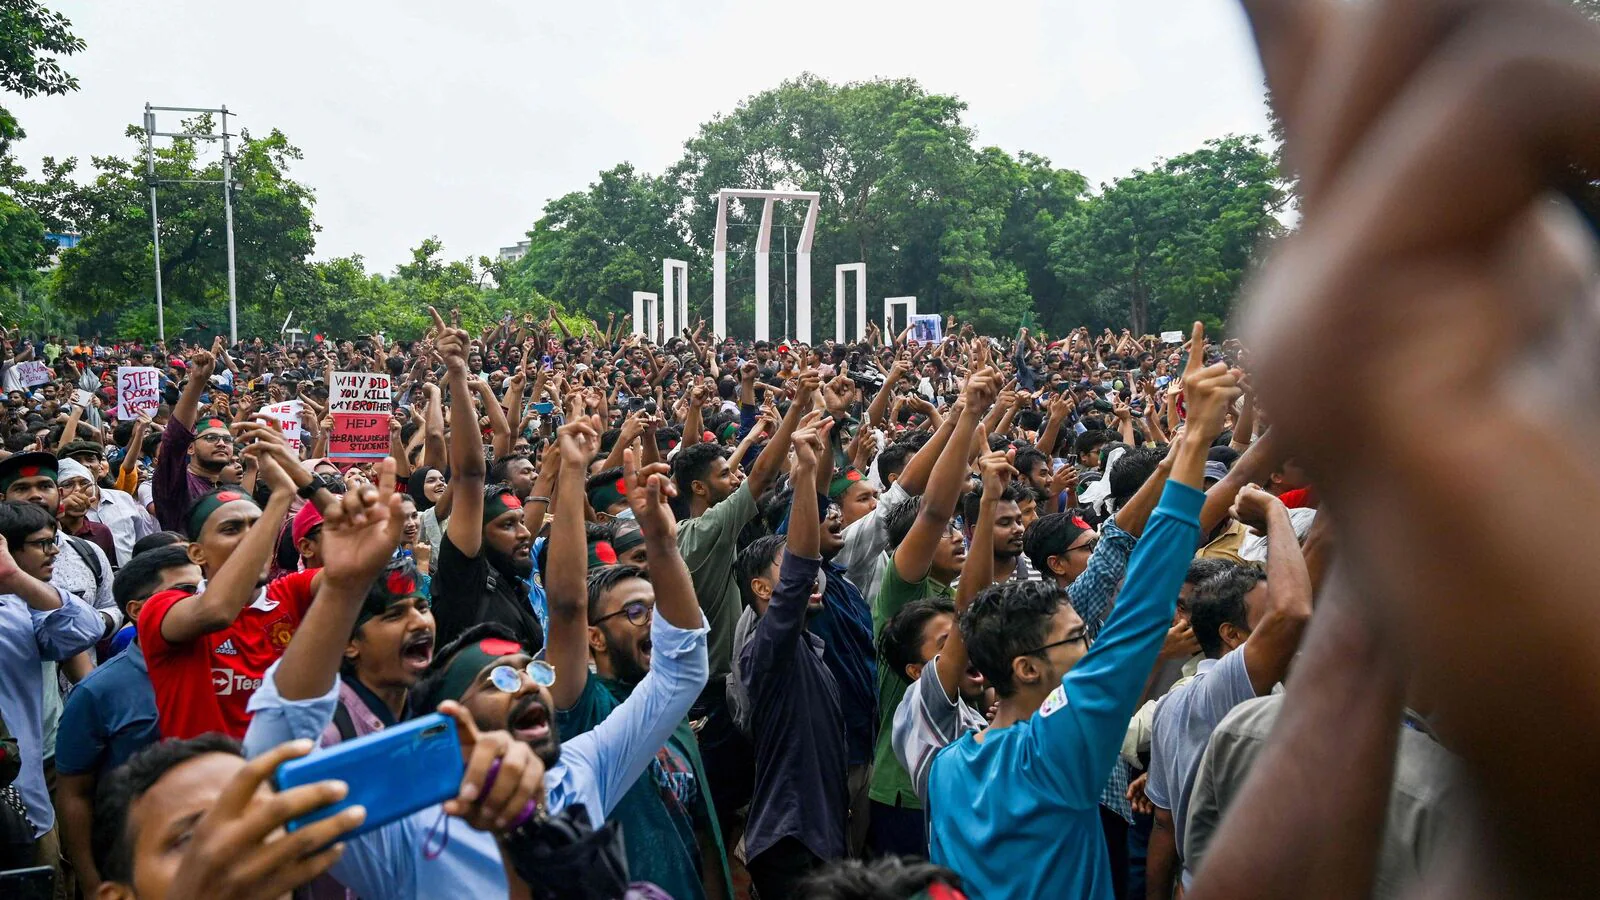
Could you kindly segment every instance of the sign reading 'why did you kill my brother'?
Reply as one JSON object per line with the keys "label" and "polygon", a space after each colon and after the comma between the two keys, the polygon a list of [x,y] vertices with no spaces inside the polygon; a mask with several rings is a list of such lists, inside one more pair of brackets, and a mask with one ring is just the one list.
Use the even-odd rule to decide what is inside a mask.
{"label": "sign reading 'why did you kill my brother'", "polygon": [[393,407],[391,377],[384,373],[335,372],[329,390],[329,413],[379,413],[387,415]]}

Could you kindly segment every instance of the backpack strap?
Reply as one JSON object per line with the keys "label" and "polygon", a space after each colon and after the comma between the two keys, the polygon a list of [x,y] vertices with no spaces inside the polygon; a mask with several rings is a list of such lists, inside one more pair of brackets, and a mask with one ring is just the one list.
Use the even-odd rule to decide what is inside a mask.
{"label": "backpack strap", "polygon": [[103,580],[104,572],[99,557],[91,543],[85,539],[70,535],[64,535],[67,542],[91,570],[97,583]]}

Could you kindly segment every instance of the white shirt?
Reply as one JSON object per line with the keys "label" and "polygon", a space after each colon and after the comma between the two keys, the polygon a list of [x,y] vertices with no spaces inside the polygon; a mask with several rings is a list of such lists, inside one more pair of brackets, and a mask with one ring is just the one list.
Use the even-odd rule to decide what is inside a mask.
{"label": "white shirt", "polygon": [[125,565],[131,557],[134,544],[140,539],[161,530],[158,522],[139,501],[129,494],[120,490],[100,488],[101,499],[99,507],[90,511],[86,518],[104,525],[111,531],[114,539],[118,566]]}

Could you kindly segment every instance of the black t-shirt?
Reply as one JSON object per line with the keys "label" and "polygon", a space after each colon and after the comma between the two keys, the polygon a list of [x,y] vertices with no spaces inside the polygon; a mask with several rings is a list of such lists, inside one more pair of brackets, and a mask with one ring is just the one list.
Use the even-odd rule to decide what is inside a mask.
{"label": "black t-shirt", "polygon": [[467,557],[452,543],[447,532],[442,539],[432,583],[431,607],[435,619],[438,645],[444,645],[477,623],[496,622],[510,628],[517,638],[536,652],[544,647],[544,633],[525,591],[493,567],[489,562],[486,550],[481,547],[478,557]]}

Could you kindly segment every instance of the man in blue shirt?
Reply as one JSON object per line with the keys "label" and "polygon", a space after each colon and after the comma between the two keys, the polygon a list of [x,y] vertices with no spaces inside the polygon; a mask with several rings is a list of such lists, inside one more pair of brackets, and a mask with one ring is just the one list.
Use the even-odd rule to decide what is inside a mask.
{"label": "man in blue shirt", "polygon": [[[56,767],[60,778],[57,795],[64,853],[72,863],[85,897],[94,895],[100,880],[91,853],[94,793],[101,774],[124,763],[137,751],[160,739],[156,701],[141,647],[136,641],[87,675],[67,697],[60,724]],[[202,579],[201,569],[190,560],[185,546],[171,545],[134,555],[118,572],[113,583],[114,596],[128,623],[136,622],[143,602],[158,592],[195,587]]]}
{"label": "man in blue shirt", "polygon": [[1202,369],[1204,329],[1196,324],[1190,369],[1184,378],[1189,421],[1163,496],[1132,556],[1117,605],[1091,650],[1088,627],[1057,584],[1037,582],[990,587],[977,597],[960,625],[971,661],[1001,698],[990,728],[961,737],[935,756],[928,780],[931,859],[960,873],[971,897],[1080,897],[1110,900],[1114,892],[1104,852],[1098,800],[1141,691],[1170,624],[1178,592],[1198,538],[1205,452],[1220,428],[1226,408],[1239,394],[1236,375],[1221,364]]}
{"label": "man in blue shirt", "polygon": [[44,777],[44,684],[42,660],[65,660],[91,648],[103,633],[105,622],[93,608],[65,591],[49,584],[58,552],[55,521],[48,512],[30,503],[0,503],[0,624],[0,716],[17,740],[23,767],[14,784],[21,795],[37,846],[37,864],[58,867],[58,842],[52,834],[55,815]]}

